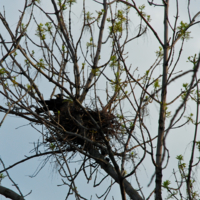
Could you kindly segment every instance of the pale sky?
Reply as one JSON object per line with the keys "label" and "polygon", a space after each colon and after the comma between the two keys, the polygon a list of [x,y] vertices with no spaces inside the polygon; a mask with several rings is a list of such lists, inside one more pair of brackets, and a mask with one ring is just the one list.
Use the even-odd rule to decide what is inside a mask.
{"label": "pale sky", "polygon": [[[26,197],[26,200],[46,200],[64,199],[68,190],[66,186],[56,187],[62,184],[61,179],[54,166],[50,161],[35,178],[29,178],[40,166],[42,159],[36,158],[19,165],[9,171],[11,177],[18,185],[24,195],[32,191],[30,195]],[[28,121],[23,120],[15,116],[8,116],[2,126],[0,133],[0,156],[4,163],[7,167],[27,156],[31,156],[30,151],[34,148],[33,143],[42,138],[35,130],[28,125]],[[146,36],[134,41],[128,45],[127,50],[130,53],[129,62],[139,69],[138,74],[144,74],[147,68],[152,65],[155,59],[155,53],[160,45],[155,38],[149,29]],[[187,158],[191,148],[189,144],[192,140],[190,133],[193,134],[193,126],[186,126],[180,130],[175,130],[170,133],[168,137],[168,146],[172,153],[168,168],[164,173],[163,180],[171,178],[173,168],[177,168],[177,162],[175,157],[180,154],[185,154]],[[189,69],[190,65],[186,63],[187,57],[200,52],[200,24],[190,29],[192,39],[185,43],[182,56],[178,65],[178,70]],[[6,13],[6,18],[11,28],[15,29],[19,16],[19,10],[22,10],[24,1],[20,0],[10,1],[12,0],[0,0],[0,11],[2,14],[4,5]],[[146,13],[150,14],[152,19],[151,24],[155,29],[163,41],[163,8],[159,7],[155,8],[148,5],[145,0],[136,0],[137,5],[146,4]],[[144,188],[144,194],[148,194],[152,189],[152,187],[148,188],[147,185],[153,173],[154,168],[149,159],[147,159],[140,167],[138,171],[138,177],[142,177],[141,184]],[[93,199],[97,199],[95,193],[101,196],[102,188],[93,188],[91,184],[87,184],[84,176],[80,176],[77,182],[78,190],[80,194],[89,199],[91,194],[93,194]],[[156,136],[157,132],[159,106],[154,104],[149,107],[150,116],[145,120],[149,127]],[[74,28],[75,36],[80,30],[78,25],[82,16],[80,12],[82,7],[82,0],[81,3],[73,12],[74,17],[71,22],[75,24]],[[179,11],[180,21],[188,22],[187,7],[187,0],[181,0],[179,3],[180,9]],[[130,34],[137,34],[138,19],[136,22],[136,11],[132,10],[130,17]],[[169,100],[173,98],[175,93],[180,92],[180,86],[182,82],[177,81],[168,88]],[[100,5],[95,3],[91,0],[86,0],[86,10],[93,10],[90,12],[101,9]],[[200,0],[191,0],[191,14],[192,16],[200,10]],[[112,191],[109,200],[113,196],[119,200],[120,192],[118,184]],[[2,185],[16,191],[7,178],[2,181]],[[175,5],[170,4],[170,20],[174,20],[175,12]],[[0,21],[0,34],[6,39],[8,39],[6,31],[2,28],[2,24]],[[39,12],[35,14],[40,21],[45,21],[44,16]],[[45,98],[49,98],[50,91],[44,87],[43,89]],[[107,53],[105,47],[101,55],[102,60],[107,58]],[[33,25],[31,25],[28,34],[34,34],[35,30]],[[50,9],[49,5],[43,0],[41,5]],[[176,106],[180,104],[180,100],[170,110],[174,113]],[[189,109],[193,113],[195,108],[189,105]],[[162,73],[162,66],[156,73]],[[0,200],[7,199],[0,195]],[[178,52],[179,43],[177,44],[176,53]],[[0,102],[6,103],[1,97]],[[110,178],[104,182],[111,182]],[[3,116],[0,112],[0,121]],[[73,195],[69,200],[75,199]],[[38,80],[39,84],[43,81]],[[176,2],[171,0],[170,2]],[[28,12],[26,18],[28,18]],[[0,169],[2,169],[1,164]]]}

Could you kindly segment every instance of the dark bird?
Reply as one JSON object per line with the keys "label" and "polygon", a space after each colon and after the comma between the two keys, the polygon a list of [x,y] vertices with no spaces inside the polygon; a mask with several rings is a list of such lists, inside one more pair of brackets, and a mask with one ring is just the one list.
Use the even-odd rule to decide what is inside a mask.
{"label": "dark bird", "polygon": [[53,96],[56,96],[56,99],[52,99],[43,101],[39,100],[38,102],[41,104],[42,104],[43,107],[42,108],[38,108],[34,111],[37,112],[38,114],[46,111],[51,111],[55,112],[59,111],[63,104],[64,104],[65,100],[63,100],[63,95],[61,94],[58,94]]}
{"label": "dark bird", "polygon": [[106,157],[105,159],[108,163],[110,160],[110,159]]}

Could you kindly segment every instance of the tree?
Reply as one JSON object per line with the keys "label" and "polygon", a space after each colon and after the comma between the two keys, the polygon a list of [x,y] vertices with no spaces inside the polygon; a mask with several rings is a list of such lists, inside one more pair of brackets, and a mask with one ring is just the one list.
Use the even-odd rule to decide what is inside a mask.
{"label": "tree", "polygon": [[[169,0],[155,2],[148,0],[146,5],[135,1],[114,0],[110,2],[106,0],[89,2],[72,0],[50,0],[51,7],[43,5],[43,1],[35,0],[30,2],[26,0],[14,31],[6,19],[5,15],[1,13],[0,18],[3,26],[10,38],[6,40],[0,35],[2,53],[0,70],[1,92],[1,97],[5,99],[5,105],[1,104],[0,110],[4,115],[1,121],[1,127],[7,116],[12,114],[28,121],[30,126],[40,133],[42,137],[35,147],[32,155],[8,167],[4,165],[2,159],[1,179],[5,177],[4,172],[8,173],[10,168],[35,157],[42,157],[45,164],[51,158],[54,162],[63,180],[63,184],[68,186],[67,200],[73,193],[76,199],[88,199],[78,192],[76,180],[80,174],[84,174],[89,183],[94,175],[94,186],[101,185],[106,178],[111,177],[112,181],[107,187],[106,192],[98,198],[106,198],[114,184],[119,185],[122,200],[129,198],[134,200],[149,199],[154,195],[156,200],[160,200],[164,198],[189,199],[198,199],[199,195],[195,187],[195,170],[199,163],[199,158],[195,158],[195,152],[200,150],[197,132],[199,121],[198,117],[200,97],[198,68],[200,64],[199,55],[188,55],[187,60],[190,64],[190,69],[180,68],[179,63],[185,42],[191,39],[190,29],[198,23],[199,12],[192,15],[190,9],[190,0],[187,5],[189,19],[185,22],[179,19],[179,4],[176,0],[176,14],[172,20],[169,11]],[[177,155],[177,170],[173,171],[174,183],[162,179],[169,162],[171,153],[167,136],[172,134],[173,130],[182,130],[189,122],[195,126],[190,138],[191,144],[191,150],[188,162],[184,164],[182,155]],[[154,62],[144,69],[144,76],[137,72],[138,69],[132,58],[138,56],[139,52],[131,52],[129,45],[133,45],[135,41],[147,34],[153,33],[159,47]],[[145,184],[149,184],[154,189],[148,194],[144,193],[138,174],[139,168],[149,159],[156,170]],[[151,23],[151,16],[144,11],[147,6],[152,10],[163,9],[164,17],[164,41]],[[152,116],[158,120],[156,124],[157,132],[153,130],[147,121],[152,115],[149,111],[154,103],[160,111]],[[12,192],[4,194],[4,187],[0,185],[0,193],[10,198],[24,197],[21,192],[19,196]],[[82,4],[79,23],[73,23],[73,12],[77,11]],[[73,171],[68,161],[75,161],[81,159],[81,165]],[[132,21],[139,23],[136,35],[132,33]],[[95,5],[96,12],[87,9],[90,2]],[[196,106],[193,114],[188,115],[188,107]],[[38,10],[45,18],[44,22],[35,14]],[[97,171],[103,169],[106,175],[102,177]],[[179,89],[169,95],[171,87]],[[142,53],[140,59],[142,63],[146,55]],[[182,84],[182,89],[177,87],[177,80]],[[137,186],[130,181],[134,176]],[[97,176],[102,178],[100,182],[96,182]],[[29,31],[35,26],[36,33]],[[45,99],[43,94],[48,94],[50,98]],[[36,80],[42,80],[42,84],[38,85]],[[178,52],[174,51],[176,46],[180,48]],[[52,96],[60,93],[57,99]],[[159,66],[163,67],[160,75]],[[166,192],[162,193],[163,188]]]}

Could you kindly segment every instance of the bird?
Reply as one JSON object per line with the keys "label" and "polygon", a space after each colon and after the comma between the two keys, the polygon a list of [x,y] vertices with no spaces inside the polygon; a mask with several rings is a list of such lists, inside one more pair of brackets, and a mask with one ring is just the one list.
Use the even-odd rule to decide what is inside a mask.
{"label": "bird", "polygon": [[63,100],[63,96],[62,94],[53,95],[56,97],[56,99],[44,100],[45,101],[41,100],[37,101],[41,104],[42,104],[43,107],[41,108],[36,108],[35,112],[39,114],[45,112],[45,111],[49,111],[58,112],[62,106],[65,102],[65,100]]}

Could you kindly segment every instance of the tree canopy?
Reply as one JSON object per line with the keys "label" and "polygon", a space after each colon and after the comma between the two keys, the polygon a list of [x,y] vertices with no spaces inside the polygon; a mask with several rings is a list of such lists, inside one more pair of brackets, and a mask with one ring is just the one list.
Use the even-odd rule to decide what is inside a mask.
{"label": "tree canopy", "polygon": [[[40,0],[23,0],[24,5],[20,9],[14,25],[8,20],[12,13],[8,12],[9,8],[1,8],[0,18],[1,22],[0,39],[1,48],[0,67],[0,95],[1,101],[0,110],[1,114],[0,123],[1,129],[5,130],[4,125],[7,121],[12,125],[12,119],[20,118],[24,121],[16,128],[21,129],[21,124],[27,124],[29,129],[37,133],[37,140],[31,140],[34,146],[30,152],[23,152],[22,156],[27,155],[9,166],[4,161],[8,154],[9,150],[15,151],[10,144],[3,144],[7,147],[1,153],[0,162],[0,194],[10,199],[29,199],[31,193],[27,196],[22,192],[24,188],[15,183],[9,174],[10,171],[34,158],[40,158],[40,163],[32,178],[41,172],[45,165],[53,164],[55,171],[60,175],[60,183],[65,191],[66,199],[129,199],[133,200],[152,199],[187,199],[192,200],[200,198],[198,178],[200,143],[200,137],[198,133],[200,94],[199,87],[200,83],[199,68],[200,64],[199,49],[198,45],[191,49],[190,44],[198,44],[200,38],[196,32],[199,28],[200,6],[199,2],[189,0],[184,2],[165,0],[160,1],[122,0],[95,0],[91,1],[79,0],[52,0],[47,2]],[[80,188],[86,188],[84,184],[79,182],[84,179],[92,187],[101,189],[101,192],[96,194],[80,192]],[[7,187],[3,181],[8,178],[14,184],[15,190]],[[6,137],[6,130],[0,140],[2,144]],[[116,195],[115,191],[119,192],[120,197]],[[19,140],[23,141],[19,134]],[[14,142],[10,137],[10,143]]]}

